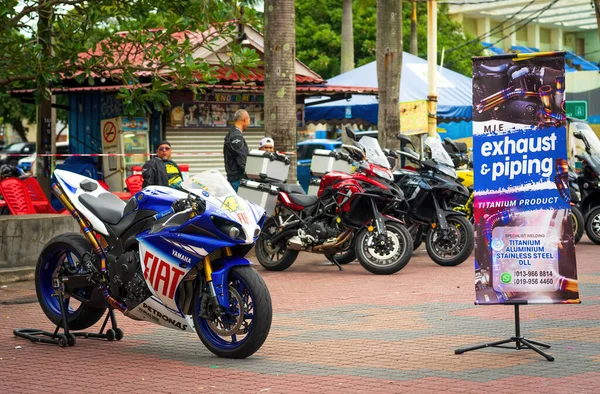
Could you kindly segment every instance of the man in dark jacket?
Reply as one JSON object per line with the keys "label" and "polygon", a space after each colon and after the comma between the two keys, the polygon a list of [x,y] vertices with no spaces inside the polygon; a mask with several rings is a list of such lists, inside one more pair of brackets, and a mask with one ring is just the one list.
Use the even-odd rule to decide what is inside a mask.
{"label": "man in dark jacket", "polygon": [[172,153],[171,145],[167,140],[162,140],[159,145],[156,152],[156,156],[145,163],[142,170],[142,175],[144,180],[143,187],[151,185],[173,187],[171,188],[180,189],[183,179],[181,171],[175,162],[170,160]]}
{"label": "man in dark jacket", "polygon": [[234,125],[224,139],[224,152],[225,168],[227,175],[227,179],[237,193],[237,191],[241,180],[245,174],[246,161],[248,153],[248,147],[243,135],[243,132],[247,129],[250,124],[250,118],[247,110],[239,109],[234,116]]}

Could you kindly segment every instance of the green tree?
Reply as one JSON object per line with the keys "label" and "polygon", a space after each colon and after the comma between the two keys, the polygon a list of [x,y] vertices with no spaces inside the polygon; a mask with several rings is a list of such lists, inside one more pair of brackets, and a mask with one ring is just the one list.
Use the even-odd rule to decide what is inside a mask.
{"label": "green tree", "polygon": [[[237,24],[231,21],[241,18],[239,5],[247,2],[198,0],[125,0],[117,2],[110,0],[0,0],[0,77],[0,89],[6,90],[30,84],[36,87],[37,98],[50,96],[50,87],[73,84],[73,80],[91,85],[108,82],[136,86],[136,89],[121,89],[127,114],[146,112],[152,108],[161,109],[168,104],[168,91],[174,88],[188,87],[195,82],[215,83],[215,67],[193,54],[201,50],[211,51],[218,43],[217,36],[235,39],[238,35]],[[258,55],[252,50],[233,43],[231,57],[223,57],[222,65],[244,74],[259,61]],[[41,12],[48,12],[52,27],[50,34],[37,37],[37,19]],[[48,54],[43,44],[51,41],[52,55]],[[185,31],[195,32],[189,34],[181,34]]]}
{"label": "green tree", "polygon": [[[341,32],[342,20],[342,0],[296,0],[296,37],[298,58],[326,79],[340,74]],[[448,4],[440,4],[438,11],[438,57],[440,57],[442,49],[446,49],[444,65],[464,75],[471,76],[471,57],[482,54],[483,49],[478,41],[454,51],[448,51],[474,39],[462,30],[462,25],[451,20],[448,14]],[[375,61],[376,47],[376,0],[355,0],[353,10],[354,44],[355,63],[357,67]],[[427,4],[419,1],[417,7],[418,56],[427,59]],[[403,3],[402,14],[403,31],[411,31],[410,21],[412,12],[412,3],[407,1]],[[403,40],[403,51],[410,52],[410,40]]]}

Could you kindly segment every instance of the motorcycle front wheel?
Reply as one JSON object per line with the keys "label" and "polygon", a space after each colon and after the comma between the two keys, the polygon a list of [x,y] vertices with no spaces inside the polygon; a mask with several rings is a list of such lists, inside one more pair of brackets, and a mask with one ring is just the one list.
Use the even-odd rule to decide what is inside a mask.
{"label": "motorcycle front wheel", "polygon": [[426,247],[428,254],[433,261],[439,265],[444,266],[457,266],[466,260],[470,255],[474,246],[474,232],[473,227],[469,221],[463,216],[450,216],[446,218],[448,229],[444,230],[438,226],[434,229],[429,229],[426,236]]}
{"label": "motorcycle front wheel", "polygon": [[587,216],[585,226],[585,231],[590,240],[596,244],[600,244],[600,207],[597,207],[590,212]]}
{"label": "motorcycle front wheel", "polygon": [[265,283],[256,270],[249,266],[236,266],[229,272],[229,310],[224,314],[213,320],[208,320],[200,317],[201,301],[200,286],[197,286],[197,293],[194,298],[193,319],[197,334],[205,346],[214,354],[223,358],[242,359],[254,354],[264,343],[269,333],[272,321],[272,306],[270,294]]}
{"label": "motorcycle front wheel", "polygon": [[369,232],[367,227],[363,227],[358,234],[355,240],[355,253],[361,265],[368,271],[374,274],[386,275],[393,274],[399,271],[407,265],[412,255],[413,247],[413,240],[409,232],[404,226],[399,223],[391,222],[386,222],[386,233],[383,239],[379,239],[379,235],[374,231]]}
{"label": "motorcycle front wheel", "polygon": [[582,214],[578,207],[572,206],[571,209],[571,215],[574,241],[576,245],[580,241],[582,237],[584,232],[585,222]]}

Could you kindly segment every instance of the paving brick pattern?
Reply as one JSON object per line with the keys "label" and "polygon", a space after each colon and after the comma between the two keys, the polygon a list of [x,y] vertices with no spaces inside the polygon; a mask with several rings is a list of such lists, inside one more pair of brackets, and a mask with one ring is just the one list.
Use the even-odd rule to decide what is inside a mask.
{"label": "paving brick pattern", "polygon": [[553,305],[525,306],[521,308],[522,332],[526,337],[553,345],[549,351],[557,360],[551,363],[529,350],[486,349],[454,356],[456,348],[507,338],[514,334],[513,309],[508,306],[474,306],[473,270],[471,260],[458,267],[439,267],[429,260],[425,251],[420,249],[405,269],[392,276],[373,276],[355,262],[339,272],[319,256],[305,254],[286,272],[267,272],[256,266],[269,286],[273,301],[274,319],[268,340],[255,355],[245,360],[224,360],[213,356],[194,335],[117,317],[126,337],[120,342],[78,339],[76,347],[62,349],[51,345],[35,344],[12,335],[12,328],[19,327],[52,328],[36,303],[26,303],[36,297],[32,281],[0,286],[0,393],[55,393],[59,392],[98,393],[116,392],[167,393],[438,393],[600,393],[600,248],[585,238],[576,248],[582,305]]}

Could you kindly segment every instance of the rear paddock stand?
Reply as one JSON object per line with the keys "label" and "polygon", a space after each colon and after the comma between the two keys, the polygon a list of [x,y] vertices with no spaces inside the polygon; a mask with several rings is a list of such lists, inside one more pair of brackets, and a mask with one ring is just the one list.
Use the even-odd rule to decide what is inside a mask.
{"label": "rear paddock stand", "polygon": [[[63,347],[76,345],[76,337],[106,339],[110,341],[123,339],[123,331],[117,327],[116,319],[113,308],[109,306],[107,314],[99,333],[79,332],[74,332],[69,330],[67,322],[64,299],[62,292],[57,295],[60,299],[61,313],[61,323],[57,325],[53,333],[39,329],[33,328],[20,328],[14,329],[13,334],[16,336],[31,340],[33,342],[56,344]],[[104,332],[109,318],[111,322],[111,327]],[[64,327],[63,333],[59,335],[60,326]]]}

